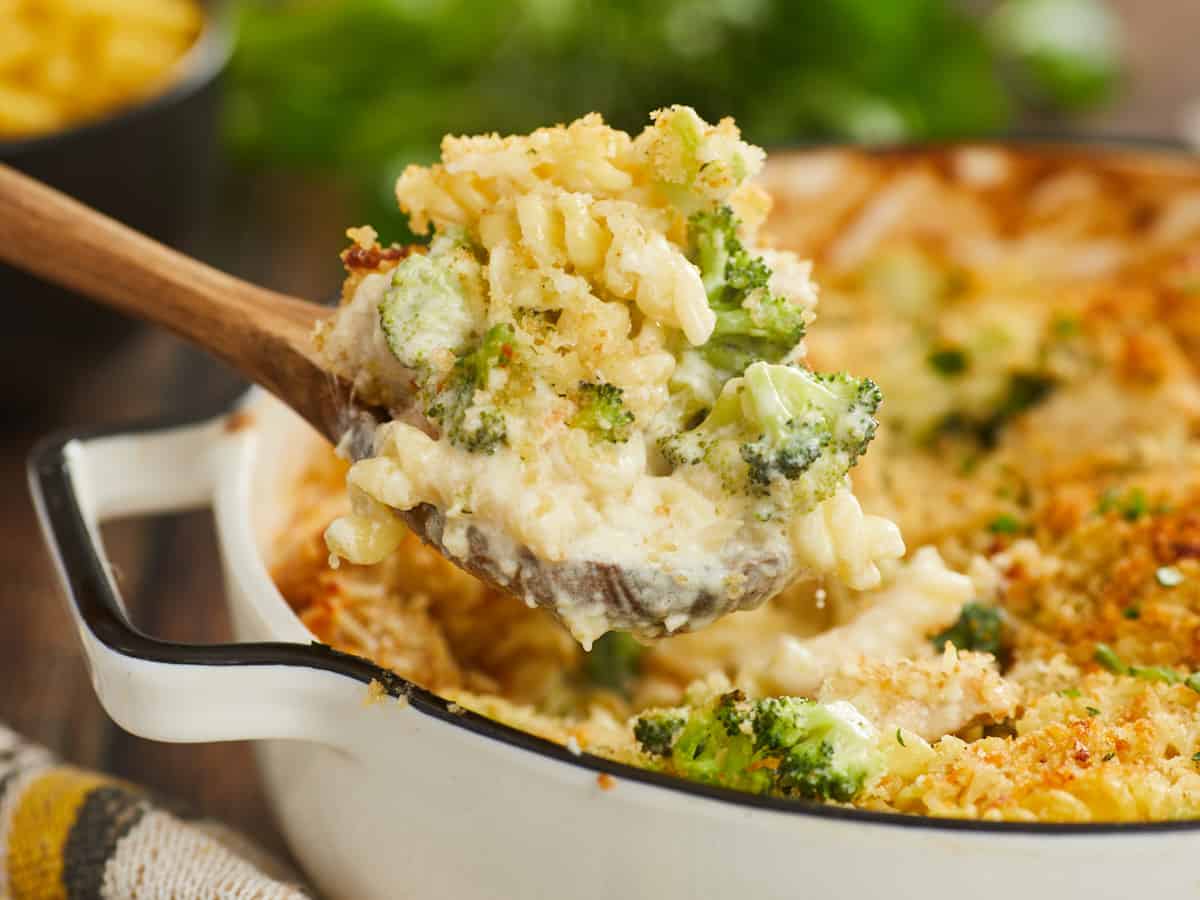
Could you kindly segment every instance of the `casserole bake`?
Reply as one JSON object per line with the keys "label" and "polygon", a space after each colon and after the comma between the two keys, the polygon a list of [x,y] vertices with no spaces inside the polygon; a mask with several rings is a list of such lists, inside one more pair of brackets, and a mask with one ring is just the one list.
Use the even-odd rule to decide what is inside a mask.
{"label": "casserole bake", "polygon": [[[765,178],[785,211],[773,221],[776,238],[816,261],[825,313],[807,334],[807,361],[818,372],[870,373],[882,391],[877,445],[851,473],[866,512],[898,521],[910,544],[909,563],[872,566],[878,585],[848,582],[821,566],[764,607],[641,647],[627,636],[609,635],[586,655],[552,622],[462,576],[410,537],[381,565],[329,570],[323,543],[343,523],[342,474],[335,465],[308,478],[274,572],[282,591],[320,640],[369,658],[463,705],[568,745],[714,784],[917,814],[1034,821],[1142,820],[1195,817],[1200,801],[1200,740],[1194,724],[1200,686],[1193,641],[1197,576],[1194,499],[1200,400],[1193,350],[1200,193],[1185,180],[976,147],[920,155],[810,154],[776,164]],[[447,455],[410,427],[396,462],[357,463],[346,476],[354,509],[358,490],[401,498]],[[553,494],[568,511],[576,508],[550,475],[520,477],[495,478],[511,516],[566,540],[580,533],[538,495]],[[478,516],[493,483],[471,479],[461,501],[466,523]],[[798,555],[828,543],[802,521],[789,527]],[[575,477],[622,498],[620,477],[589,478],[579,458]],[[685,554],[703,546],[693,533],[668,527],[667,538]],[[609,499],[622,521],[640,522],[647,508]],[[865,715],[865,723],[821,707],[841,702]],[[437,255],[397,263],[394,278]],[[744,382],[751,397],[760,393],[750,367]],[[348,308],[354,312],[368,282],[363,280]],[[779,696],[816,700],[805,707]]]}
{"label": "casserole bake", "polygon": [[[319,647],[243,645],[231,648],[173,648],[136,635],[123,623],[102,563],[88,556],[94,519],[213,501],[222,540],[238,639],[306,644],[311,637],[274,590],[264,563],[292,512],[287,499],[312,437],[272,401],[259,395],[227,421],[157,435],[59,442],[41,451],[34,473],[45,519],[58,545],[100,695],[117,721],[139,734],[171,740],[275,738],[260,749],[268,787],[297,854],[334,896],[498,896],[725,895],[754,886],[764,896],[793,896],[799,878],[822,872],[822,891],[841,896],[874,896],[907,885],[933,895],[959,893],[964,882],[986,898],[1023,890],[1039,895],[1115,896],[1136,889],[1149,865],[1165,876],[1159,891],[1183,895],[1188,885],[1169,865],[1192,840],[1190,825],[1086,826],[947,822],[837,808],[816,808],[685,783],[572,751],[481,718],[363,662]],[[1087,165],[1166,179],[1182,195],[1196,184],[1192,163],[1170,155],[1096,152]],[[899,505],[927,529],[937,521],[915,501]],[[1017,153],[1024,161],[1071,159],[1070,150]],[[408,703],[362,702],[380,694],[404,695]],[[787,220],[819,230],[819,216]]]}

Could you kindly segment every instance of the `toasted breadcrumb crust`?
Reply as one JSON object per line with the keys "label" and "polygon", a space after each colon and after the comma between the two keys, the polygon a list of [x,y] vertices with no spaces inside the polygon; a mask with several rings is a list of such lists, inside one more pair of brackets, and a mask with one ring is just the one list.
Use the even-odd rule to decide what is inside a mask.
{"label": "toasted breadcrumb crust", "polygon": [[882,730],[892,732],[899,728],[932,741],[980,721],[1004,721],[1016,712],[1021,696],[1020,686],[1000,676],[992,655],[958,651],[949,643],[941,656],[924,659],[905,659],[883,664],[862,658],[847,664],[823,683],[817,697],[820,702],[846,700]]}
{"label": "toasted breadcrumb crust", "polygon": [[425,248],[421,245],[391,245],[385,248],[379,244],[375,230],[369,226],[348,229],[347,235],[353,243],[339,254],[348,276],[343,283],[341,295],[341,304],[349,303],[363,278],[372,273],[383,273],[394,269],[399,262],[411,254],[424,252]]}
{"label": "toasted breadcrumb crust", "polygon": [[[810,337],[809,359],[818,368],[871,372],[886,396],[879,435],[853,479],[864,508],[899,521],[911,548],[931,545],[970,580],[972,599],[1004,609],[1008,644],[1004,669],[987,654],[936,650],[909,613],[880,625],[898,636],[866,657],[851,655],[810,690],[821,699],[848,699],[874,722],[883,736],[888,767],[854,802],[864,808],[931,816],[1036,822],[1140,821],[1200,817],[1200,694],[1185,685],[1107,672],[1094,659],[1101,642],[1130,664],[1167,667],[1181,679],[1200,667],[1200,179],[1190,169],[969,148],[909,155],[805,154],[774,160],[762,179],[777,203],[767,229],[778,244],[816,261],[825,324]],[[280,547],[274,572],[282,591],[315,635],[341,649],[365,655],[468,708],[586,752],[642,763],[627,721],[639,708],[681,705],[698,681],[709,692],[739,687],[752,696],[773,692],[811,658],[810,639],[869,617],[887,590],[859,594],[829,585],[797,584],[765,607],[647,648],[627,696],[595,687],[582,674],[582,652],[551,619],[476,583],[412,538],[395,558],[378,567],[328,570],[319,532],[340,509],[341,464],[317,459],[296,496],[296,524]],[[370,235],[358,234],[350,274],[395,265]]]}

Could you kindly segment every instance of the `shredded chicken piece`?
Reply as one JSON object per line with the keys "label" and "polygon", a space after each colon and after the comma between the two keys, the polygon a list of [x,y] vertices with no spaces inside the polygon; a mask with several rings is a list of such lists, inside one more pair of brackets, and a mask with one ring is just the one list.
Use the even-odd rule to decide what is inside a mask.
{"label": "shredded chicken piece", "polygon": [[909,563],[898,571],[892,584],[879,592],[877,600],[853,621],[809,639],[801,640],[788,636],[781,638],[776,651],[760,671],[750,666],[741,674],[758,682],[766,692],[812,696],[826,679],[862,657],[883,661],[932,655],[933,648],[928,638],[954,621],[965,603],[971,598],[973,589],[970,579],[947,568],[937,550],[929,546],[916,551]]}
{"label": "shredded chicken piece", "polygon": [[1021,699],[1020,687],[999,675],[993,657],[988,654],[958,651],[948,643],[941,656],[922,660],[905,659],[884,663],[861,659],[847,665],[823,683],[817,698],[820,702],[848,701],[883,732],[899,728],[931,741],[980,720],[1000,721],[1014,714]]}

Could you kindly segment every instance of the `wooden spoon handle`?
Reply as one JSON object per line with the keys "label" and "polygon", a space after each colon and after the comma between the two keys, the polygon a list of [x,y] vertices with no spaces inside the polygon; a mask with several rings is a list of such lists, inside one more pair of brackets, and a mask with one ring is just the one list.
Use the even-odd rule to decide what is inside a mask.
{"label": "wooden spoon handle", "polygon": [[127,314],[162,325],[226,361],[248,377],[270,389],[328,436],[335,428],[331,377],[322,370],[312,347],[312,328],[330,311],[315,304],[249,284],[166,247],[7,166],[0,164],[0,260],[83,294]]}

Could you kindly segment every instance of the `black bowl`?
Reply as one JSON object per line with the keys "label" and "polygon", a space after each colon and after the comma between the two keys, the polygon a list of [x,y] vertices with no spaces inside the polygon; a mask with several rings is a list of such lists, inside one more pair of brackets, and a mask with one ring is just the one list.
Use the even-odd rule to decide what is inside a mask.
{"label": "black bowl", "polygon": [[[180,71],[166,91],[102,119],[49,135],[15,141],[0,141],[0,160],[167,244],[187,250],[204,229],[217,179],[217,123],[219,83],[231,49],[230,32],[220,6],[209,2],[204,29],[179,63]],[[0,297],[6,311],[6,326],[0,333],[0,394],[7,424],[41,417],[101,359],[137,330],[136,323],[0,263]]]}

